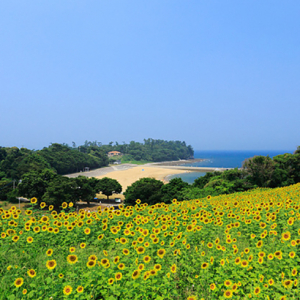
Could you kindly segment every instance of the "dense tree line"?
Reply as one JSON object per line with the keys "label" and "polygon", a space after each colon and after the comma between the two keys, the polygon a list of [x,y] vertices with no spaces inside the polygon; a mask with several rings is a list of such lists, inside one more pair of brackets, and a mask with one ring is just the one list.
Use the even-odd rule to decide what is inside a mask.
{"label": "dense tree line", "polygon": [[124,143],[120,145],[117,141],[113,146],[113,142],[102,146],[107,152],[112,151],[118,151],[124,154],[126,160],[135,160],[139,161],[141,160],[157,162],[193,158],[194,154],[194,151],[191,145],[186,145],[185,141],[168,141],[157,139],[144,139],[143,143],[131,141],[129,144]]}
{"label": "dense tree line", "polygon": [[[63,174],[85,166],[96,167],[107,164],[107,152],[114,150],[129,154],[132,149],[138,149],[143,152],[152,143],[150,138],[143,144],[133,142],[121,145],[105,145],[95,142],[87,142],[82,146],[76,147],[74,142],[72,147],[67,145],[55,144],[38,151],[29,150],[24,148],[19,149],[15,147],[9,148],[0,148],[0,199],[5,200],[4,195],[14,197],[18,194],[27,197],[36,197],[40,200],[57,205],[63,201],[67,202],[82,199],[89,203],[99,191],[108,196],[114,191],[119,192],[123,189],[119,184],[108,178],[102,180],[101,184],[94,178],[89,179],[82,176],[72,179],[60,176],[59,173]],[[212,172],[196,179],[192,185],[187,184],[179,178],[172,179],[169,183],[164,185],[161,181],[150,178],[143,178],[129,186],[124,193],[126,205],[133,205],[137,199],[150,204],[160,202],[171,203],[172,199],[183,200],[202,198],[209,195],[214,196],[221,194],[227,194],[244,191],[258,187],[274,188],[286,186],[300,182],[300,146],[293,154],[287,153],[270,158],[269,156],[256,156],[245,161],[241,169],[234,169],[221,172]],[[23,180],[15,184],[19,187],[13,192],[7,193],[7,189],[11,191],[12,178]],[[170,142],[160,141],[162,145],[169,144],[184,145],[188,150],[190,146],[180,142]],[[124,149],[115,147],[123,145]],[[144,156],[140,159],[150,159]],[[192,154],[192,149],[187,153]]]}
{"label": "dense tree line", "polygon": [[0,200],[9,200],[15,198],[16,192],[12,190],[13,184],[17,185],[24,174],[34,171],[39,172],[46,170],[51,170],[58,174],[66,174],[80,171],[87,167],[91,169],[103,167],[108,165],[108,160],[107,153],[101,148],[88,147],[87,153],[81,152],[66,145],[54,143],[49,146],[44,148],[41,150],[32,150],[24,148],[10,147],[0,147]]}
{"label": "dense tree line", "polygon": [[245,161],[241,169],[233,169],[222,172],[208,172],[205,176],[197,178],[192,185],[183,182],[180,178],[172,179],[168,184],[164,185],[160,182],[154,179],[144,178],[136,182],[131,186],[124,193],[126,197],[125,202],[128,205],[134,205],[135,201],[138,199],[149,204],[154,204],[160,202],[170,203],[173,198],[180,200],[198,199],[210,196],[216,196],[222,194],[228,194],[245,191],[259,187],[271,188],[287,186],[300,182],[300,146],[292,155],[288,153],[273,157],[273,159],[268,156],[256,156]]}
{"label": "dense tree line", "polygon": [[182,200],[179,193],[189,186],[189,183],[183,182],[181,178],[176,178],[172,179],[169,183],[165,184],[159,180],[152,178],[142,178],[134,183],[126,189],[124,193],[125,197],[125,205],[135,205],[136,200],[139,199],[144,203],[147,203],[151,205],[162,202],[169,204],[175,198],[179,200]]}
{"label": "dense tree line", "polygon": [[84,176],[79,176],[75,178],[71,178],[59,175],[49,169],[45,169],[40,171],[30,171],[22,176],[22,180],[18,185],[16,191],[17,195],[29,198],[36,197],[39,203],[43,201],[49,205],[53,205],[57,208],[64,202],[71,202],[75,203],[80,200],[88,203],[89,205],[94,199],[97,193],[101,193],[107,196],[107,198],[114,193],[121,193],[122,189],[121,185],[116,180],[105,177],[101,179],[92,178],[88,178]]}
{"label": "dense tree line", "polygon": [[154,161],[156,162],[191,158],[194,154],[193,148],[189,145],[188,147],[185,142],[175,141],[169,141],[150,139],[145,139],[143,143],[136,142],[132,141],[128,144],[125,143],[121,144],[111,142],[107,146],[97,142],[90,142],[86,141],[83,145],[77,146],[73,141],[73,145],[53,143],[48,147],[45,147],[41,150],[32,150],[25,148],[12,147],[8,148],[0,147],[0,172],[4,173],[6,178],[16,179],[20,179],[22,175],[31,170],[41,170],[47,168],[52,169],[61,175],[80,171],[87,167],[91,169],[106,166],[108,165],[108,158],[107,153],[111,151],[119,151],[128,159]]}
{"label": "dense tree line", "polygon": [[136,142],[132,141],[128,144],[124,143],[120,144],[111,142],[107,145],[103,145],[96,141],[93,142],[87,141],[82,145],[77,146],[73,141],[72,146],[65,144],[52,143],[49,147],[45,147],[41,150],[31,150],[26,148],[8,147],[0,147],[0,200],[14,199],[17,193],[12,190],[13,184],[17,185],[22,176],[32,171],[41,172],[44,170],[51,170],[57,174],[61,175],[71,173],[78,172],[86,168],[93,169],[107,166],[109,162],[107,153],[114,150],[122,153],[123,160],[134,160],[139,161],[143,160],[150,161],[165,161],[191,158],[194,154],[193,148],[180,141],[169,141],[149,139],[145,139],[143,143]]}
{"label": "dense tree line", "polygon": [[[191,186],[179,178],[172,179],[169,183],[165,184],[158,180],[151,178],[143,178],[135,182],[124,192],[126,205],[134,205],[138,198],[144,203],[152,205],[159,202],[170,203],[175,198],[179,201],[191,199],[197,199],[205,197],[244,191],[258,187],[272,188],[286,186],[300,182],[300,154],[297,150],[294,154],[285,154],[276,156],[272,159],[267,156],[256,156],[245,161],[241,169],[233,169],[222,172],[209,172],[205,176],[197,178]],[[104,178],[100,180],[93,178],[90,179],[82,176],[72,179],[58,175],[48,169],[36,171],[31,171],[23,175],[22,179],[22,183],[18,185],[18,192],[24,196],[31,197],[35,196],[49,204],[58,205],[62,202],[76,201],[76,199],[81,199],[88,202],[92,201],[96,194],[101,192],[109,197],[114,192],[120,193],[122,189],[119,183],[112,179]]]}
{"label": "dense tree line", "polygon": [[84,153],[64,145],[55,143],[49,146],[44,148],[41,150],[31,150],[24,148],[20,149],[16,147],[6,148],[0,147],[0,172],[5,175],[6,178],[15,179],[20,179],[22,175],[30,171],[37,171],[45,169],[51,169],[58,174],[66,174],[80,171],[85,167],[89,167],[90,169],[102,167],[108,165],[108,160],[107,153],[101,148],[94,150],[93,147],[89,147],[88,152]]}
{"label": "dense tree line", "polygon": [[48,146],[37,152],[44,160],[48,162],[52,168],[56,170],[58,174],[66,174],[71,173],[78,172],[88,166],[91,169],[103,167],[108,165],[108,160],[107,153],[102,148],[91,146],[87,147],[86,151],[81,151],[81,149],[74,148],[64,145],[55,143]]}
{"label": "dense tree line", "polygon": [[79,149],[80,152],[93,155],[100,149],[106,153],[113,151],[118,151],[122,153],[125,161],[132,160],[141,161],[141,160],[157,162],[174,160],[194,158],[194,151],[191,145],[186,145],[185,141],[170,141],[155,139],[147,138],[149,139],[144,139],[143,143],[132,141],[130,143],[126,143],[110,142],[109,144],[105,145],[100,142],[94,141],[87,141],[82,145],[78,145],[74,142],[72,142],[72,147],[64,143],[64,145],[73,149]]}

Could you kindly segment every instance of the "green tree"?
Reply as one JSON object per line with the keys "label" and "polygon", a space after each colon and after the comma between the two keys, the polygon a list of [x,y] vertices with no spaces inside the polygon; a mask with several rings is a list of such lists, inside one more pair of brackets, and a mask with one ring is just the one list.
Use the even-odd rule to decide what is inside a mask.
{"label": "green tree", "polygon": [[49,205],[53,205],[57,208],[64,202],[75,202],[76,204],[76,192],[77,186],[75,181],[67,177],[61,176],[57,176],[50,182],[42,199],[44,201]]}
{"label": "green tree", "polygon": [[248,181],[248,175],[245,170],[239,170],[236,168],[231,170],[227,170],[223,172],[214,172],[208,173],[204,176],[197,178],[192,186],[183,190],[179,193],[182,198],[186,200],[190,199],[201,198],[205,197],[209,195],[214,196],[222,194],[228,194],[248,190],[254,186]]}
{"label": "green tree", "polygon": [[203,176],[198,177],[194,182],[192,186],[201,189],[203,189],[206,184],[211,180],[211,178],[218,176],[219,176],[223,173],[215,171],[217,172],[208,172]]}
{"label": "green tree", "polygon": [[247,159],[243,164],[243,168],[247,173],[249,176],[248,178],[251,183],[260,187],[270,187],[274,184],[272,182],[272,178],[275,168],[275,164],[273,160],[268,156],[255,156],[255,157]]}
{"label": "green tree", "polygon": [[102,193],[103,194],[107,196],[107,199],[109,199],[109,195],[110,196],[114,193],[116,193],[117,194],[122,192],[122,187],[118,181],[117,180],[106,177],[100,179],[98,184],[97,185],[98,188]]}
{"label": "green tree", "polygon": [[300,182],[300,154],[296,153],[295,154],[285,153],[286,154],[275,156],[273,160],[275,164],[275,169],[272,177],[272,187],[285,186],[286,186]]}
{"label": "green tree", "polygon": [[[101,145],[101,147],[106,153],[113,150],[122,152],[124,155],[122,160],[132,160],[161,161],[166,161],[182,159],[186,159],[193,158],[194,154],[194,150],[191,146],[187,146],[185,142],[177,141],[173,141],[157,140],[149,138],[150,139],[144,139],[144,143],[132,141],[128,144],[123,143],[122,146],[116,142],[114,146],[112,142],[107,145]],[[128,159],[129,156],[132,159]],[[125,159],[125,154],[127,158]],[[85,145],[89,145],[88,143]]]}
{"label": "green tree", "polygon": [[92,178],[89,178],[89,183],[94,190],[96,194],[101,192],[101,188],[100,183],[101,183],[101,179],[98,179],[94,177],[90,177]]}
{"label": "green tree", "polygon": [[18,195],[21,196],[29,198],[36,197],[38,200],[40,202],[48,187],[51,181],[53,181],[58,175],[56,173],[49,169],[45,169],[43,170],[35,171],[31,171],[29,172],[24,174],[21,179],[21,183],[19,183],[17,188],[18,190]]}
{"label": "green tree", "polygon": [[125,205],[135,205],[136,199],[140,199],[142,203],[147,203],[151,205],[161,202],[162,195],[161,193],[161,189],[163,185],[164,184],[160,181],[153,178],[143,178],[135,182],[130,186],[128,187],[124,193],[125,197]]}
{"label": "green tree", "polygon": [[75,195],[77,201],[80,199],[86,202],[90,205],[90,202],[93,201],[94,197],[96,196],[97,190],[97,182],[99,185],[100,180],[92,178],[90,179],[84,176],[79,176],[75,178],[74,177],[75,184],[76,182],[76,187],[74,191],[74,195]]}
{"label": "green tree", "polygon": [[5,158],[7,154],[5,148],[0,146],[0,162],[5,159]]}
{"label": "green tree", "polygon": [[25,156],[24,157],[19,163],[16,168],[17,174],[18,172],[18,177],[20,177],[24,174],[31,171],[41,171],[45,169],[51,169],[51,167],[49,163],[41,156],[36,153],[32,153]]}
{"label": "green tree", "polygon": [[239,192],[248,190],[252,188],[253,188],[253,186],[249,181],[247,177],[247,172],[244,170],[239,170],[238,168],[234,168],[236,169],[227,170],[223,172],[222,171],[221,178],[233,184],[232,189],[231,187],[232,192]]}
{"label": "green tree", "polygon": [[229,194],[235,192],[234,187],[234,183],[230,181],[222,179],[223,178],[217,178],[213,180],[211,180],[205,185],[204,190],[210,190],[212,191],[212,195]]}
{"label": "green tree", "polygon": [[234,183],[223,179],[216,179],[208,182],[204,188],[193,187],[183,189],[180,193],[180,197],[184,200],[199,199],[204,198],[210,195],[211,196],[215,196],[223,194],[229,194],[235,192],[234,187]]}
{"label": "green tree", "polygon": [[107,155],[104,151],[93,146],[80,146],[80,152],[76,149],[71,148],[65,145],[54,143],[49,146],[48,148],[44,148],[37,153],[42,156],[57,172],[59,174],[66,174],[81,171],[84,167],[88,167],[91,169],[95,168],[99,168],[108,164],[108,160]]}
{"label": "green tree", "polygon": [[22,175],[28,172],[33,170],[38,171],[47,168],[51,168],[45,159],[39,155],[35,152],[31,150],[24,148],[10,147],[12,148],[0,148],[0,171],[4,172],[8,178],[15,179],[21,179]]}
{"label": "green tree", "polygon": [[213,188],[209,187],[205,189],[197,188],[199,187],[195,187],[191,186],[193,187],[186,188],[181,191],[180,192],[180,196],[183,200],[200,199],[208,196],[209,195],[214,196],[214,192],[215,192]]}
{"label": "green tree", "polygon": [[12,191],[13,183],[11,179],[6,178],[4,172],[0,172],[0,199],[3,201],[9,200],[9,196],[8,194]]}
{"label": "green tree", "polygon": [[178,200],[182,200],[180,196],[180,191],[184,190],[183,189],[188,187],[190,185],[186,182],[185,182],[180,178],[173,178],[170,182],[162,186],[161,189],[162,198],[161,202],[164,202],[169,204],[175,198]]}

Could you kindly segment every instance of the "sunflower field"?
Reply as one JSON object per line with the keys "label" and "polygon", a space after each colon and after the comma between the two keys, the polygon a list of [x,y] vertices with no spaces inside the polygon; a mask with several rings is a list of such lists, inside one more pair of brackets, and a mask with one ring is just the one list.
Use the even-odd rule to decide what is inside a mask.
{"label": "sunflower field", "polygon": [[300,290],[298,286],[300,264],[300,184],[287,187],[274,189],[258,189],[247,192],[179,202],[174,199],[171,205],[160,203],[149,207],[138,199],[135,206],[121,207],[120,211],[112,208],[91,213],[81,210],[76,213],[71,203],[64,203],[59,213],[45,203],[40,204],[43,210],[39,209],[36,198],[31,199],[32,208],[23,213],[15,207],[8,210],[0,209],[0,226],[1,230],[0,249],[0,299],[103,299],[107,300],[124,299],[153,299],[157,300],[172,299],[206,300],[225,299],[300,299]]}

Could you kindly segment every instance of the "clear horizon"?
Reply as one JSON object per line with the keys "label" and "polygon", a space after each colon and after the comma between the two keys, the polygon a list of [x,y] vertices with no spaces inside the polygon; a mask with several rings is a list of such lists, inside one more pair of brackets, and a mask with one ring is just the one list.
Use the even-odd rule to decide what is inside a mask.
{"label": "clear horizon", "polygon": [[144,138],[184,141],[195,149],[210,150],[226,149],[246,151],[256,149],[270,150],[285,149],[296,149],[300,144],[300,100],[300,34],[299,2],[266,1],[242,2],[237,0],[200,2],[195,0],[164,2],[155,0],[145,3],[135,0],[129,2],[117,1],[101,2],[92,0],[56,1],[43,2],[12,0],[0,2],[0,37],[2,46],[0,50],[0,112],[0,146],[9,147],[13,146],[40,149],[54,143],[83,144],[85,140],[101,142],[106,145],[111,141],[142,142]]}
{"label": "clear horizon", "polygon": [[[194,149],[193,147],[195,153],[196,152],[211,152],[209,151],[216,152],[248,152],[246,151],[253,152],[264,152],[268,151],[277,152],[281,152],[288,151],[288,153],[293,153],[296,149],[297,148],[293,149]],[[50,144],[47,146],[46,146],[39,148],[28,148],[23,145],[25,149],[26,148],[32,150],[40,150],[46,147],[50,146]],[[15,145],[13,146],[6,146],[0,145],[0,147],[15,147],[22,148],[22,146],[19,147]],[[77,147],[82,145],[85,143],[79,144],[75,143]],[[72,143],[64,143],[67,144],[71,147],[72,147]],[[141,142],[143,142],[144,141],[139,141]],[[137,142],[139,142],[138,141],[134,141]],[[192,145],[191,145],[192,147],[194,146]]]}

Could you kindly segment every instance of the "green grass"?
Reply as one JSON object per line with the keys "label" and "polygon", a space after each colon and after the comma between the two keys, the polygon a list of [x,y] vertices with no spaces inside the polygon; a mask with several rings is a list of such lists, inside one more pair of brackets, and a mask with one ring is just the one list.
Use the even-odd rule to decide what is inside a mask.
{"label": "green grass", "polygon": [[149,163],[151,163],[151,161],[141,160],[140,161],[134,160],[121,160],[121,163],[127,163],[141,165]]}

